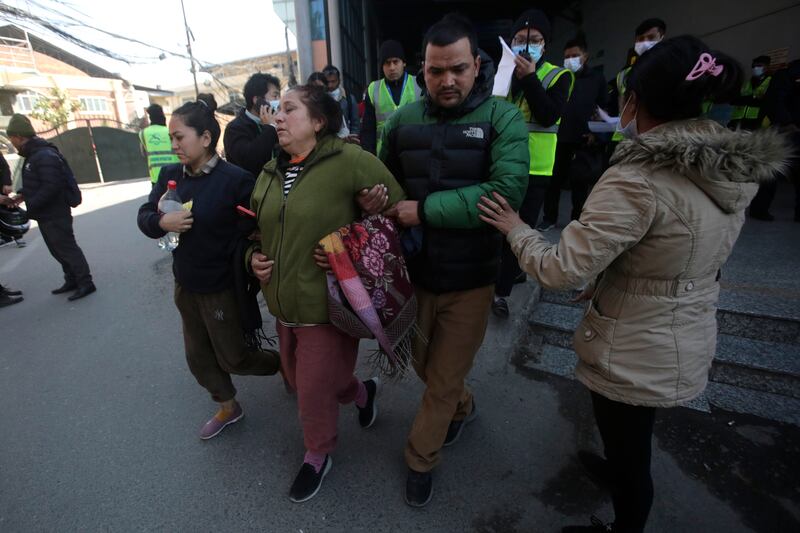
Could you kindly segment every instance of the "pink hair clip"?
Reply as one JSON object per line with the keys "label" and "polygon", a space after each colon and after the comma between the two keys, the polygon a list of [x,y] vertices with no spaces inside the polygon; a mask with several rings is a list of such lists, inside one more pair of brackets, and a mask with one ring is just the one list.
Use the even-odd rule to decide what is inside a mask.
{"label": "pink hair clip", "polygon": [[716,59],[708,53],[701,53],[697,62],[685,79],[687,81],[692,81],[697,79],[707,73],[716,77],[723,71],[724,67],[725,66],[716,64]]}

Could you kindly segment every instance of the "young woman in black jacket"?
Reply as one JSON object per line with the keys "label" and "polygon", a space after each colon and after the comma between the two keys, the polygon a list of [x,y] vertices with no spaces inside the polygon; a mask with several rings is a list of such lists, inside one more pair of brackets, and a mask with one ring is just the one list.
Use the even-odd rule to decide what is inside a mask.
{"label": "young woman in black jacket", "polygon": [[[221,128],[214,117],[215,101],[189,102],[175,110],[168,126],[173,149],[182,163],[162,167],[159,178],[148,199],[139,209],[138,226],[150,238],[161,238],[168,232],[180,233],[180,244],[173,252],[173,270],[175,278],[175,302],[182,319],[186,357],[190,370],[196,379],[220,405],[220,410],[201,428],[200,437],[205,440],[217,436],[226,426],[242,419],[243,411],[235,398],[236,390],[229,375],[273,375],[279,370],[279,356],[275,351],[254,349],[246,343],[239,309],[233,287],[233,256],[238,241],[252,230],[237,213],[236,206],[248,206],[255,181],[251,174],[220,159],[215,151]],[[172,179],[176,182],[178,196],[186,202],[192,201],[190,210],[161,214],[158,210],[158,202]]]}

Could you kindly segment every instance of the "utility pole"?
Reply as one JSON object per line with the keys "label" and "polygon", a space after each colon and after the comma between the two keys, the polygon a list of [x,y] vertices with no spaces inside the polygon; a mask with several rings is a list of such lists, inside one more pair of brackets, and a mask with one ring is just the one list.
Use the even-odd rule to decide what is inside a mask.
{"label": "utility pole", "polygon": [[294,64],[291,52],[289,45],[288,32],[288,25],[285,24],[285,36],[286,50],[288,65],[288,83],[289,89],[297,85],[297,80],[295,75]]}
{"label": "utility pole", "polygon": [[181,5],[182,9],[185,28],[187,41],[187,50],[190,58],[191,66],[191,72],[193,76],[196,97],[199,96],[199,91],[197,82],[195,62],[192,52],[191,43],[192,38],[190,29],[187,22],[184,4],[184,0],[181,0]]}

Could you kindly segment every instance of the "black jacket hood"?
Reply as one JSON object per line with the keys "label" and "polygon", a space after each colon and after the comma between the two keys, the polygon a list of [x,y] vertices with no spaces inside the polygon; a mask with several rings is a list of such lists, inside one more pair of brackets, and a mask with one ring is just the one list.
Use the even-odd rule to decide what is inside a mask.
{"label": "black jacket hood", "polygon": [[60,153],[60,152],[56,146],[48,141],[37,136],[33,136],[21,148],[18,153],[23,157],[28,158],[42,148],[51,148]]}

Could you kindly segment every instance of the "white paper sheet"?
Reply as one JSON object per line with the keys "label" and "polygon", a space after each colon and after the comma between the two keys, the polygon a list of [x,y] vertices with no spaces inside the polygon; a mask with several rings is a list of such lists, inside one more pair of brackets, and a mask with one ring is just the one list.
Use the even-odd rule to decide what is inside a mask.
{"label": "white paper sheet", "polygon": [[598,106],[595,107],[596,111],[601,120],[606,123],[611,124],[615,124],[620,121],[620,117],[612,117],[607,114],[607,112]]}
{"label": "white paper sheet", "polygon": [[506,97],[509,92],[513,74],[515,67],[513,51],[508,47],[502,37],[498,37],[500,41],[502,49],[502,56],[496,70],[492,95],[497,96]]}

